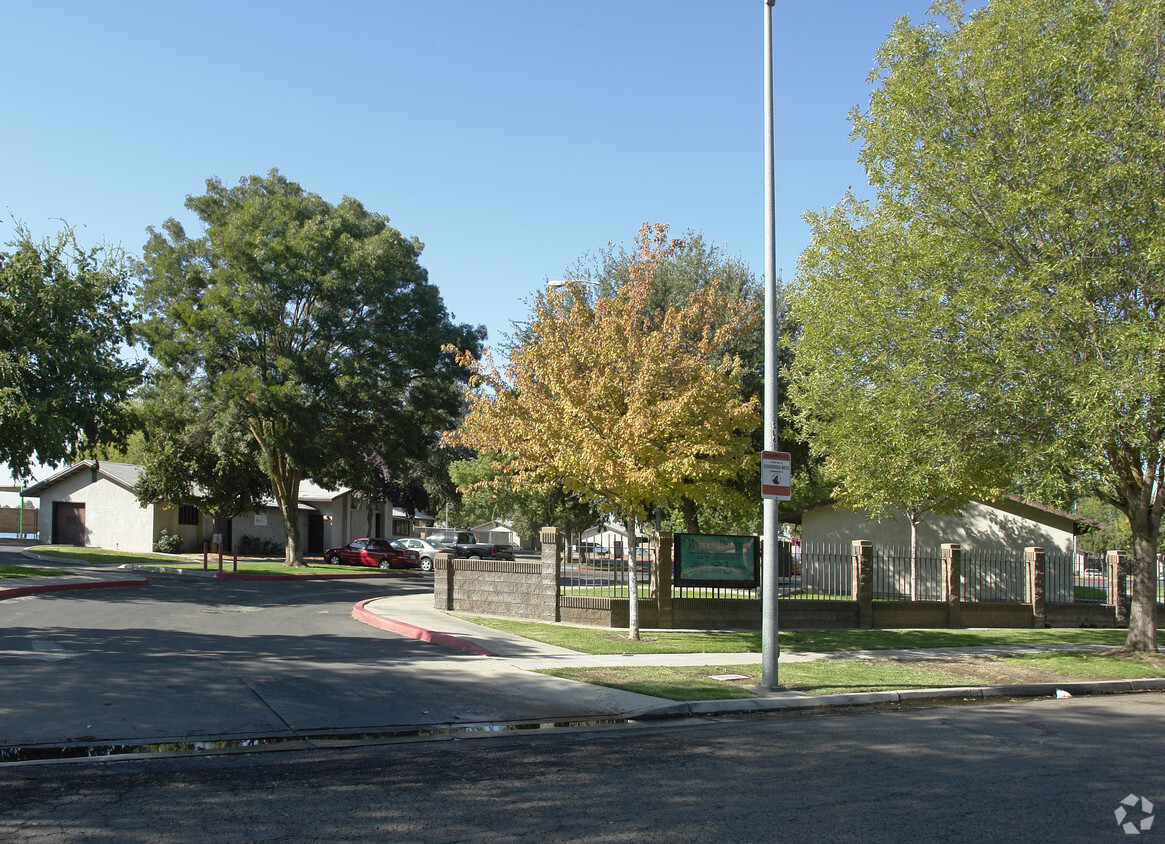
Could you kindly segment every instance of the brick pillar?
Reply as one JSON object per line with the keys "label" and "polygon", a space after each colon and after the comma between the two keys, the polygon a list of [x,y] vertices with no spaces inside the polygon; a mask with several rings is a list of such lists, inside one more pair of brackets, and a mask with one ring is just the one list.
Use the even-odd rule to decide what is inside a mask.
{"label": "brick pillar", "polygon": [[563,540],[560,530],[556,527],[543,527],[540,532],[541,552],[541,621],[561,621],[560,604],[560,586],[563,549]]}
{"label": "brick pillar", "polygon": [[1042,547],[1030,546],[1025,548],[1025,568],[1027,575],[1027,593],[1033,616],[1033,627],[1046,627],[1045,595],[1046,591],[1045,551]]}
{"label": "brick pillar", "polygon": [[441,552],[434,555],[433,571],[434,575],[434,608],[449,611],[454,610],[454,568],[453,555],[448,552]]}
{"label": "brick pillar", "polygon": [[658,627],[672,627],[673,544],[673,535],[669,532],[658,532],[653,537],[652,544],[654,553],[652,555],[652,581],[656,587],[655,597],[659,615]]}
{"label": "brick pillar", "polygon": [[852,541],[853,581],[853,598],[859,602],[858,615],[858,626],[862,628],[872,628],[873,572],[873,563],[872,542],[865,540]]}
{"label": "brick pillar", "polygon": [[1129,597],[1127,588],[1128,552],[1124,550],[1109,550],[1106,557],[1107,591],[1107,604],[1114,608],[1114,619],[1118,627],[1127,627],[1129,620]]}
{"label": "brick pillar", "polygon": [[953,627],[961,627],[961,545],[951,543],[941,545],[942,558],[943,562],[945,595],[948,607],[948,624]]}

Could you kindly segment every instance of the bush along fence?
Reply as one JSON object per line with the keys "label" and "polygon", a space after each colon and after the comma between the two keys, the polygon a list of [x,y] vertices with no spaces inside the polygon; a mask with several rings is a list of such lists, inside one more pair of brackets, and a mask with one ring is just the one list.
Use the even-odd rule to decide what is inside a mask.
{"label": "bush along fence", "polygon": [[[877,547],[867,541],[855,541],[849,546],[803,546],[788,564],[779,566],[779,624],[782,629],[997,627],[1127,627],[1131,589],[1127,553],[1113,550],[1104,557],[1053,553],[1034,546],[1011,553],[964,551],[957,543],[911,553],[908,549]],[[542,551],[540,561],[467,560],[439,554],[434,567],[434,606],[451,611],[620,628],[628,626],[629,561],[607,557],[565,560],[561,533],[553,527],[541,531]],[[637,565],[640,623],[642,627],[688,629],[760,629],[761,609],[760,590],[736,587],[680,587],[673,585],[672,536],[664,532],[653,537],[650,557]]]}

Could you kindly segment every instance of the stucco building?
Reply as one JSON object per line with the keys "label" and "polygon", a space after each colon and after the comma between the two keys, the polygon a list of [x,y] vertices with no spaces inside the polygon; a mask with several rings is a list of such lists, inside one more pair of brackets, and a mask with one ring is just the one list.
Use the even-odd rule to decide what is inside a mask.
{"label": "stucco building", "polygon": [[[228,550],[247,536],[283,545],[285,535],[282,514],[273,499],[257,512],[234,517],[224,525],[215,526],[211,517],[192,506],[141,505],[132,491],[143,469],[138,465],[85,459],[24,490],[24,496],[39,498],[42,516],[41,537],[46,543],[88,546],[134,552],[149,552],[163,531],[181,537],[183,550],[198,550],[218,533]],[[432,522],[432,518],[420,512],[411,517],[405,511],[382,504],[370,505],[349,489],[328,490],[307,479],[301,483],[298,511],[301,542],[305,554],[317,554],[361,536],[412,536],[416,526]]]}

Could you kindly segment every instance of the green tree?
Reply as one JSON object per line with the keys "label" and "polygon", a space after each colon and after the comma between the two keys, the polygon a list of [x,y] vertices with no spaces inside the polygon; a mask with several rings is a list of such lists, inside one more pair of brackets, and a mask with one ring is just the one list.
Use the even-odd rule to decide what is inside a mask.
{"label": "green tree", "polygon": [[215,405],[235,413],[257,445],[258,458],[284,517],[287,565],[302,565],[297,504],[301,479],[358,486],[368,453],[377,452],[399,465],[420,457],[460,415],[465,371],[457,362],[455,348],[477,352],[485,330],[452,323],[437,291],[418,262],[422,244],[402,236],[384,216],[370,212],[349,196],[334,206],[273,170],[266,177],[250,176],[231,189],[217,179],[208,179],[206,195],[187,198],[186,207],[198,216],[205,233],[191,238],[176,220],[166,221],[161,232],[151,229],[139,298],[146,315],[141,329],[159,366],[206,388]]}
{"label": "green tree", "polygon": [[127,433],[128,419],[123,402],[140,380],[143,365],[123,357],[131,340],[132,310],[126,299],[133,266],[121,250],[109,247],[82,249],[70,228],[60,232],[54,240],[34,241],[30,233],[20,226],[17,237],[0,256],[0,463],[6,463],[16,479],[28,481],[35,463],[56,466],[104,443],[120,441]]}
{"label": "green tree", "polygon": [[[673,248],[659,260],[646,301],[647,310],[657,319],[667,308],[682,305],[693,292],[713,283],[728,296],[742,301],[758,315],[763,314],[763,289],[745,260],[706,240],[702,232],[689,229],[673,244]],[[684,495],[661,516],[679,530],[698,534],[701,530],[754,531],[759,527],[759,462],[745,475],[726,484],[718,497],[699,503]],[[747,398],[756,398],[757,414],[751,436],[757,453],[763,446],[761,402],[764,390],[764,322],[758,317],[742,333],[729,337],[719,354],[741,359],[741,393]],[[593,284],[593,296],[611,296],[631,282],[636,259],[636,253],[613,243],[596,253],[584,256],[567,270],[568,277]],[[794,453],[794,463],[802,467],[807,461],[807,448],[791,435],[781,447]],[[788,416],[787,392],[783,385],[778,392],[784,415]],[[787,345],[781,352],[786,358],[789,353]]]}
{"label": "green tree", "polygon": [[483,454],[471,460],[458,461],[450,465],[450,477],[463,493],[458,519],[467,526],[497,518],[508,521],[520,536],[537,537],[544,526],[553,525],[562,527],[567,539],[601,520],[603,514],[596,505],[553,484],[518,486],[510,482],[505,466],[506,458],[493,454]]}
{"label": "green tree", "polygon": [[[859,410],[875,415],[878,430],[903,432],[880,443],[890,462],[902,462],[906,447],[926,446],[915,463],[936,489],[987,496],[1023,477],[1049,478],[1061,472],[1123,513],[1131,528],[1135,582],[1127,649],[1156,650],[1156,551],[1165,496],[1165,345],[1158,318],[1165,303],[1165,239],[1161,198],[1165,193],[1165,93],[1162,72],[1165,3],[1124,0],[996,0],[967,18],[955,2],[940,2],[922,26],[901,19],[878,53],[869,108],[852,114],[861,160],[878,195],[873,206],[851,199],[811,219],[814,239],[800,262],[794,311],[803,327],[795,368],[804,414],[815,432],[860,425]],[[842,486],[861,483],[848,471]]]}
{"label": "green tree", "polygon": [[236,405],[218,403],[204,380],[192,382],[161,369],[137,398],[135,409],[141,425],[142,450],[140,458],[143,470],[135,487],[135,495],[142,504],[192,505],[211,515],[215,522],[215,532],[223,533],[226,520],[264,508],[271,488],[269,479],[260,467],[258,447]]}
{"label": "green tree", "polygon": [[[526,340],[512,352],[503,372],[487,358],[476,367],[476,389],[465,421],[454,437],[458,444],[503,455],[498,465],[513,485],[533,489],[557,487],[620,513],[631,537],[628,557],[635,560],[635,526],[657,502],[675,503],[682,494],[699,501],[716,494],[727,480],[739,476],[755,458],[748,435],[755,421],[755,403],[740,397],[740,359],[722,354],[730,339],[748,329],[755,315],[745,302],[727,296],[717,284],[709,284],[688,297],[682,306],[669,305],[656,315],[647,306],[655,269],[674,248],[663,226],[642,227],[630,283],[590,303],[579,284],[540,300]],[[630,633],[639,637],[635,566],[630,566]]]}

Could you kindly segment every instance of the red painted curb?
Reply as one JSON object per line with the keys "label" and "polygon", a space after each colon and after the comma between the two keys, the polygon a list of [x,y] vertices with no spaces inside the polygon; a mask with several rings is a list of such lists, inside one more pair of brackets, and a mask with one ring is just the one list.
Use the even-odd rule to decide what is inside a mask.
{"label": "red painted curb", "polygon": [[62,591],[128,587],[148,585],[149,581],[145,578],[130,580],[93,582],[89,583],[59,583],[22,587],[0,588],[0,599],[11,598],[34,594]]}
{"label": "red painted curb", "polygon": [[375,598],[357,603],[352,610],[352,618],[377,628],[427,642],[477,655],[496,656],[498,655],[470,640],[464,639],[445,633],[429,630],[407,623],[383,617],[365,609],[366,604],[379,598]]}
{"label": "red painted curb", "polygon": [[312,580],[317,579],[352,579],[374,577],[387,577],[402,576],[413,577],[420,576],[418,572],[396,570],[391,572],[375,569],[367,573],[306,574],[302,575],[289,574],[285,575],[277,574],[266,575],[229,572],[215,572],[215,578],[260,581]]}

